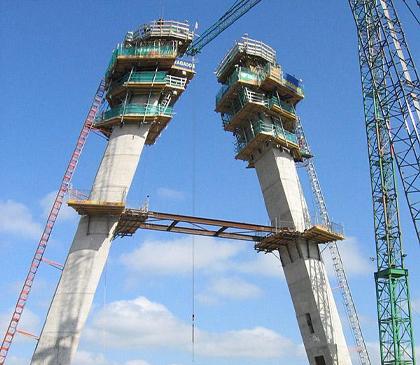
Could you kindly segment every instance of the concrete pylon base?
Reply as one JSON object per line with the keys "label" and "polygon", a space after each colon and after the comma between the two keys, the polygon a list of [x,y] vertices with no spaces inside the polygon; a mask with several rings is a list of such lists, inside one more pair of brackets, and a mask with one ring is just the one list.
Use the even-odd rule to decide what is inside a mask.
{"label": "concrete pylon base", "polygon": [[[351,365],[351,361],[334,298],[328,280],[324,264],[321,258],[318,244],[306,239],[299,238],[294,242],[280,248],[279,252],[300,330],[310,365]],[[255,157],[255,166],[266,206],[267,211],[272,223],[282,227],[292,228],[301,232],[308,228],[309,216],[293,158],[287,150],[282,150],[268,143],[259,149],[259,155]]]}
{"label": "concrete pylon base", "polygon": [[[36,348],[31,363],[33,365],[69,365],[77,349],[81,332],[88,316],[101,275],[109,253],[111,243],[118,220],[118,216],[104,215],[94,215],[81,218],[58,285]],[[90,199],[101,201],[119,201],[124,200],[130,186],[140,158],[150,125],[125,125],[114,129],[111,135],[94,183]]]}

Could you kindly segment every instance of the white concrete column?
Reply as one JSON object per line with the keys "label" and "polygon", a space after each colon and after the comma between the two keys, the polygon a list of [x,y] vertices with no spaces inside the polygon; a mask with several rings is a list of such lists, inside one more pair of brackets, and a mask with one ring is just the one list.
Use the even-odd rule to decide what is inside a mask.
{"label": "white concrete column", "polygon": [[[279,252],[298,322],[308,359],[311,365],[351,365],[350,357],[335,302],[326,273],[325,266],[321,258],[318,246],[315,242],[300,239],[297,241],[280,248]],[[286,150],[282,151],[278,148],[269,145],[260,147],[260,152],[255,158],[255,166],[259,180],[268,214],[273,224],[289,227],[290,221],[297,231],[304,231],[307,226],[308,211],[301,187],[293,158]]]}
{"label": "white concrete column", "polygon": [[[107,259],[118,217],[101,215],[103,216],[85,216],[81,218],[57,288],[31,362],[32,365],[69,365],[77,349],[82,329],[88,316],[103,269]],[[114,128],[95,179],[91,195],[91,199],[106,201],[121,201],[121,197],[128,192],[140,158],[149,129],[149,125],[137,125],[132,124]]]}

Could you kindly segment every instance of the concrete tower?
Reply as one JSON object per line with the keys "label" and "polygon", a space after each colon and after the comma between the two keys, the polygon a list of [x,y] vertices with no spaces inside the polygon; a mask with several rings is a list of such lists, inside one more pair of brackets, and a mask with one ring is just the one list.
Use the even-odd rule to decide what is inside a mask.
{"label": "concrete tower", "polygon": [[226,55],[216,70],[218,81],[223,84],[216,98],[216,111],[221,113],[225,130],[233,133],[236,138],[236,158],[248,162],[248,167],[256,169],[267,211],[273,226],[278,227],[278,233],[256,245],[256,250],[268,252],[278,251],[280,256],[310,365],[350,365],[351,361],[336,306],[320,254],[319,244],[343,238],[334,228],[312,224],[300,183],[295,164],[310,156],[300,148],[296,132],[296,117],[295,106],[304,96],[300,81],[284,72],[277,63],[275,51],[264,43],[243,37]]}
{"label": "concrete tower", "polygon": [[96,125],[109,139],[106,149],[95,178],[91,192],[84,198],[77,196],[68,203],[82,215],[38,343],[33,356],[31,365],[69,365],[77,349],[81,332],[89,313],[98,283],[106,261],[119,217],[125,206],[125,201],[144,146],[154,144],[156,140],[173,116],[173,105],[194,75],[194,65],[179,60],[193,39],[193,35],[187,23],[158,20],[127,34],[123,42],[114,51],[106,73],[106,97],[109,104],[109,109],[97,118]]}

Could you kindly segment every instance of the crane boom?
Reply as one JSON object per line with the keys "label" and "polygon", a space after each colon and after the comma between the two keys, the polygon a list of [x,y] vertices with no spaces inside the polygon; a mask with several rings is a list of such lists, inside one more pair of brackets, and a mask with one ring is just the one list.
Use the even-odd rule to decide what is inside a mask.
{"label": "crane boom", "polygon": [[[390,28],[400,22],[395,19],[390,23],[389,13],[384,10],[393,6],[392,1],[372,0],[348,0],[356,25],[359,44],[359,54],[370,172],[374,218],[374,226],[376,246],[377,270],[375,277],[381,364],[412,365],[416,364],[409,293],[408,272],[405,267],[398,204],[395,167],[396,161],[400,172],[411,213],[417,208],[412,199],[416,199],[420,179],[417,153],[418,147],[417,137],[410,132],[417,129],[410,105],[415,105],[415,98],[411,95],[407,95],[407,88],[403,84],[409,84],[406,73],[398,71],[397,64],[408,66],[401,58],[401,53],[393,48],[388,38],[392,32]],[[410,94],[416,90],[410,85]],[[414,214],[414,222],[416,227],[416,218]]]}
{"label": "crane boom", "polygon": [[207,29],[204,32],[201,36],[191,43],[186,52],[187,55],[193,56],[200,53],[201,49],[209,43],[227,28],[231,25],[250,10],[262,0],[237,0],[225,14],[220,18],[211,26]]}
{"label": "crane boom", "polygon": [[[361,365],[370,365],[371,363],[361,328],[355,305],[345,272],[343,262],[336,242],[330,242],[328,246],[332,259],[333,266],[341,293],[352,333],[355,340]],[[317,209],[323,224],[330,227],[331,223],[325,200],[312,158],[305,160],[305,165],[309,178],[312,191],[314,196]],[[303,128],[299,117],[297,121],[296,131],[300,147],[310,155],[312,156],[311,150],[309,144],[306,139]]]}

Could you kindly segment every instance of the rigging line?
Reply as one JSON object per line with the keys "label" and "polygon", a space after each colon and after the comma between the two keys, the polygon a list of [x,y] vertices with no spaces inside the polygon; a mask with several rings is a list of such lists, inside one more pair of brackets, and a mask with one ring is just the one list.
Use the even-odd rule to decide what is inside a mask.
{"label": "rigging line", "polygon": [[[192,277],[191,288],[191,308],[192,310],[191,323],[192,357],[192,363],[195,364],[195,321],[196,317],[195,312],[195,256],[195,235],[192,236],[191,254],[192,264],[191,273]],[[196,206],[196,109],[195,107],[196,103],[193,103],[192,112],[192,215],[195,216]],[[193,56],[193,64],[195,60]]]}
{"label": "rigging line", "polygon": [[[412,9],[411,8],[409,4],[408,4],[406,0],[403,0],[403,2],[411,14],[420,26],[420,22],[419,20]],[[419,1],[417,1],[417,4],[420,8],[420,4]]]}
{"label": "rigging line", "polygon": [[[108,260],[106,260],[104,269],[103,274],[103,304],[102,302],[103,307],[102,309],[104,312],[106,308],[107,298],[107,278],[108,264]],[[105,352],[107,348],[106,337],[106,333],[105,324],[103,324],[102,327],[102,340],[103,352]]]}

